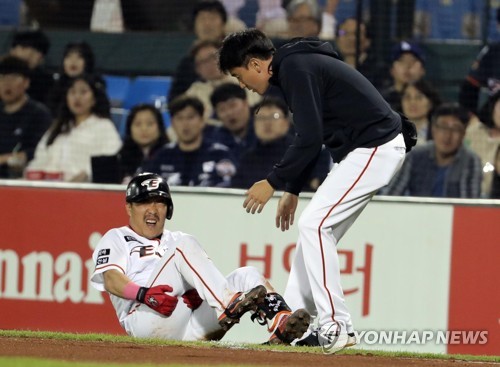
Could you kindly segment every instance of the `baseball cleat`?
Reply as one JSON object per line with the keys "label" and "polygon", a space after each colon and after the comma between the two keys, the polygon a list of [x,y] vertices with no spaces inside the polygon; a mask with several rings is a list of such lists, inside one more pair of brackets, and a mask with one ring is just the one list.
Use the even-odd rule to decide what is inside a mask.
{"label": "baseball cleat", "polygon": [[356,337],[354,333],[339,333],[331,328],[332,327],[327,328],[323,327],[310,333],[307,337],[295,343],[296,346],[304,346],[321,347],[325,354],[332,354],[337,352],[347,347],[355,346],[357,343]]}
{"label": "baseball cleat", "polygon": [[294,312],[286,311],[281,312],[276,315],[269,330],[273,332],[269,340],[269,344],[291,344],[296,339],[300,338],[308,329],[310,322],[310,314],[304,309],[299,309]]}
{"label": "baseball cleat", "polygon": [[259,303],[263,302],[264,298],[267,294],[267,290],[262,284],[246,292],[240,292],[236,293],[224,311],[219,318],[219,324],[224,331],[228,331],[234,324],[239,323],[240,318],[248,311],[256,311]]}

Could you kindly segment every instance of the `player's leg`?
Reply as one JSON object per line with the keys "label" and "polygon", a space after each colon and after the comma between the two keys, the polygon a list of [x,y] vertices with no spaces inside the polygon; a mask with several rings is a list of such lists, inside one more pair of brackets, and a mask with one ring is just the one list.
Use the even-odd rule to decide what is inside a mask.
{"label": "player's leg", "polygon": [[174,262],[184,281],[192,288],[196,289],[200,297],[216,310],[219,319],[219,323],[223,329],[227,331],[233,324],[238,322],[240,317],[246,312],[257,309],[257,303],[263,299],[266,294],[266,289],[263,285],[250,289],[236,291],[230,287],[228,282],[211,260],[194,237],[185,235],[177,244],[175,251]]}
{"label": "player's leg", "polygon": [[269,341],[272,344],[283,343],[289,344],[294,340],[301,337],[306,332],[310,322],[310,315],[305,309],[297,309],[293,310],[286,304],[285,300],[261,274],[256,268],[247,266],[237,269],[228,275],[228,281],[231,287],[236,290],[241,289],[253,289],[260,285],[265,287],[267,293],[263,299],[257,303],[258,311],[252,314],[252,320],[262,325],[266,325],[271,335]]}
{"label": "player's leg", "polygon": [[[128,315],[124,321],[124,326],[130,335],[142,337],[158,337],[168,339],[185,339],[192,340],[197,338],[206,339],[208,334],[221,329],[217,322],[217,317],[225,312],[236,294],[229,285],[226,279],[215,266],[195,239],[191,236],[185,235],[176,243],[171,244],[148,281],[146,285],[150,287],[155,285],[168,284],[173,288],[171,295],[179,297],[179,301],[173,314],[169,317],[164,317],[141,304],[134,308],[132,313]],[[192,325],[194,332],[187,330],[191,318],[193,314],[180,298],[185,292],[193,288],[197,290],[198,294],[204,301],[198,313],[204,312],[213,315],[205,322]],[[243,298],[242,304],[233,309],[237,317],[251,309],[257,309],[252,299]],[[262,297],[266,294],[264,289]]]}
{"label": "player's leg", "polygon": [[171,316],[167,317],[160,314],[145,305],[137,303],[126,318],[120,322],[126,331],[128,335],[140,338],[155,338],[173,340],[182,340],[185,333],[186,327],[191,316],[191,310],[180,300]]}
{"label": "player's leg", "polygon": [[292,310],[305,309],[309,312],[311,316],[315,316],[317,312],[311,288],[309,277],[308,277],[304,261],[303,247],[298,239],[296,246],[293,260],[284,294],[283,293],[285,299]]}
{"label": "player's leg", "polygon": [[298,222],[299,230],[299,240],[302,244],[305,268],[310,281],[311,287],[318,312],[318,322],[320,326],[332,325],[346,333],[353,331],[350,314],[346,306],[340,281],[340,273],[339,262],[336,246],[339,240],[356,219],[372,197],[380,188],[388,183],[404,160],[404,143],[401,135],[392,141],[380,147],[371,149],[360,148],[352,152],[342,161],[334,167],[303,212]]}

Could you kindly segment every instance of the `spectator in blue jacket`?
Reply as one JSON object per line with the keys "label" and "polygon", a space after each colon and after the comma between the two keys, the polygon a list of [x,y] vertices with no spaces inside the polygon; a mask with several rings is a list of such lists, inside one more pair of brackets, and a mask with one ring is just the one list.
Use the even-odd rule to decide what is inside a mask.
{"label": "spectator in blue jacket", "polygon": [[[290,132],[290,116],[288,108],[282,99],[270,96],[265,98],[257,107],[258,111],[255,117],[254,127],[257,141],[255,146],[243,154],[240,160],[237,173],[232,182],[232,186],[236,188],[249,188],[262,177],[265,177],[280,160],[293,140],[293,136]],[[331,160],[329,153],[324,149],[314,169],[304,187],[304,191],[315,191],[327,175],[330,170]]]}
{"label": "spectator in blue jacket", "polygon": [[235,163],[228,147],[205,138],[203,132],[205,125],[203,104],[198,98],[182,95],[169,102],[169,108],[172,127],[177,137],[177,142],[168,143],[158,151],[153,158],[145,162],[138,171],[156,173],[164,177],[170,186],[184,186],[227,187],[231,185],[231,179],[236,171]]}
{"label": "spectator in blue jacket", "polygon": [[232,83],[224,83],[217,87],[213,92],[210,99],[217,118],[223,125],[207,132],[207,134],[211,139],[228,147],[231,151],[236,160],[239,160],[243,153],[254,146],[256,143],[256,138],[254,128],[253,114],[247,98],[247,95],[244,89],[237,85]]}

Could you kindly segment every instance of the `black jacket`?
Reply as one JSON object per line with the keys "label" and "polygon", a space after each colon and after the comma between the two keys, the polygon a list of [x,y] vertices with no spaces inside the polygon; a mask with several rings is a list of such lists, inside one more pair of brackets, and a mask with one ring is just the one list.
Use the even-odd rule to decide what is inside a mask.
{"label": "black jacket", "polygon": [[294,127],[296,134],[293,142],[280,162],[266,178],[274,188],[286,183],[286,191],[296,194],[301,190],[306,174],[317,159],[323,144],[328,148],[334,162],[339,162],[350,152],[359,147],[375,147],[390,141],[401,132],[401,120],[398,114],[394,112],[372,84],[360,73],[339,59],[330,43],[313,38],[293,39],[278,50],[272,60],[272,75],[270,83],[279,87],[293,115]]}

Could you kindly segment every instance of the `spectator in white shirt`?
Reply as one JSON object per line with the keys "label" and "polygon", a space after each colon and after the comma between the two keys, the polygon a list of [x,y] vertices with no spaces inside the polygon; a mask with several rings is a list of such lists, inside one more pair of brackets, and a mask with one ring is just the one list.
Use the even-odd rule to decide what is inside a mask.
{"label": "spectator in white shirt", "polygon": [[26,178],[31,179],[41,179],[78,182],[91,182],[91,156],[113,155],[118,152],[122,144],[121,139],[113,123],[110,119],[110,106],[103,81],[99,78],[89,75],[82,75],[73,79],[70,83],[66,95],[66,99],[55,122],[43,136],[36,149],[35,156],[26,169]]}

